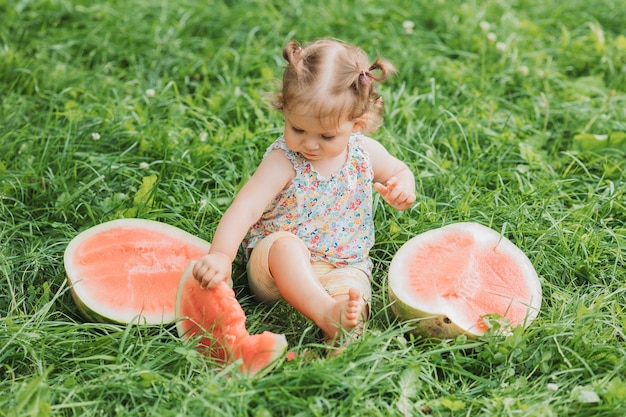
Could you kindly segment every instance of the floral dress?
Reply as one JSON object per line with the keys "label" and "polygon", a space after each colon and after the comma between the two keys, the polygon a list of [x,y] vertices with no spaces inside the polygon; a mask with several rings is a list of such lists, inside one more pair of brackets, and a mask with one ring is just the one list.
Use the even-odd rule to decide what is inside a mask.
{"label": "floral dress", "polygon": [[265,155],[276,149],[283,150],[294,167],[296,174],[290,185],[279,193],[264,211],[258,222],[253,225],[244,240],[244,247],[251,249],[264,237],[274,232],[283,231],[291,232],[301,238],[311,253],[311,262],[323,261],[338,267],[353,266],[370,274],[373,267],[368,253],[374,243],[373,206],[372,186],[373,174],[368,154],[362,147],[362,136],[354,133],[349,140],[348,159],[340,170],[329,176],[321,176],[306,158],[288,148],[283,137],[278,138],[268,149]]}

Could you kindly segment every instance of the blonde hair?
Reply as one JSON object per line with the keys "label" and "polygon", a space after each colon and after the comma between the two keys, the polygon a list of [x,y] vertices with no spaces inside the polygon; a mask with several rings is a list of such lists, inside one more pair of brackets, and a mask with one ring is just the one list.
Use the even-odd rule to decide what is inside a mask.
{"label": "blonde hair", "polygon": [[302,48],[296,41],[289,42],[283,50],[283,56],[287,62],[283,75],[282,86],[274,105],[280,111],[297,111],[303,114],[317,114],[321,120],[340,120],[344,118],[351,120],[363,118],[365,123],[361,131],[370,132],[375,130],[382,124],[383,100],[376,90],[376,83],[386,80],[395,70],[392,64],[378,57],[371,65],[363,49],[332,39],[320,39]]}

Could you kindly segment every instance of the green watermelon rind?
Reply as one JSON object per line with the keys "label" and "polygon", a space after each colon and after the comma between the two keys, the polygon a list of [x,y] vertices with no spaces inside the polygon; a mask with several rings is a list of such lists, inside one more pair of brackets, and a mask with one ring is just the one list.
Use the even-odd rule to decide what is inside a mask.
{"label": "green watermelon rind", "polygon": [[531,292],[533,295],[529,303],[527,314],[522,324],[525,328],[537,317],[541,304],[542,294],[540,282],[532,263],[520,249],[499,233],[492,229],[475,222],[459,222],[424,232],[407,241],[395,254],[390,265],[388,273],[388,295],[392,311],[400,321],[406,322],[410,329],[409,332],[418,336],[446,339],[455,338],[462,334],[472,338],[483,335],[484,331],[474,326],[462,326],[455,323],[454,312],[433,311],[429,312],[425,311],[405,296],[406,291],[402,290],[402,277],[400,273],[403,269],[403,258],[409,256],[413,246],[434,236],[440,236],[450,231],[458,230],[466,232],[470,231],[476,236],[493,242],[506,250],[509,254],[513,254],[520,265],[526,272],[525,276]]}
{"label": "green watermelon rind", "polygon": [[126,324],[133,323],[151,326],[156,325],[169,324],[175,322],[175,312],[173,311],[168,314],[145,314],[141,310],[128,314],[119,312],[98,304],[98,300],[88,297],[82,290],[80,277],[75,277],[75,269],[72,263],[72,255],[79,247],[83,241],[90,238],[99,233],[116,228],[137,228],[161,231],[166,235],[170,235],[184,240],[206,252],[210,249],[210,243],[179,228],[162,222],[152,220],[135,218],[126,218],[108,221],[89,228],[76,235],[69,243],[64,252],[64,266],[72,297],[81,315],[88,321],[98,323]]}
{"label": "green watermelon rind", "polygon": [[408,333],[424,338],[453,339],[463,334],[473,338],[479,336],[481,332],[473,332],[469,329],[465,330],[450,321],[445,315],[439,314],[431,314],[410,306],[409,304],[403,302],[393,291],[389,286],[389,298],[391,302],[391,310],[397,318],[408,326]]}

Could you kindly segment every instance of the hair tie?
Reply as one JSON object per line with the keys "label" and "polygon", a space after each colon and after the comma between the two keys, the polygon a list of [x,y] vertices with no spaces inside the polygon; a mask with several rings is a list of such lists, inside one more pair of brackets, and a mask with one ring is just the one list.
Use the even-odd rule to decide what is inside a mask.
{"label": "hair tie", "polygon": [[364,85],[368,85],[372,83],[373,79],[370,74],[369,71],[365,70],[362,70],[359,76],[359,80],[360,84]]}

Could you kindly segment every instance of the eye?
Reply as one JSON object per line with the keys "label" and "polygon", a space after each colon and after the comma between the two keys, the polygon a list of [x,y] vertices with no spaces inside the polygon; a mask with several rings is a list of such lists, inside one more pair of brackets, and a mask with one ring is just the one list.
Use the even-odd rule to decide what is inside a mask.
{"label": "eye", "polygon": [[322,139],[327,140],[331,140],[335,138],[335,136],[333,135],[321,135]]}
{"label": "eye", "polygon": [[305,132],[303,131],[305,130],[297,128],[292,126],[292,131],[297,134],[301,134]]}

